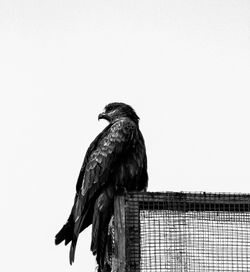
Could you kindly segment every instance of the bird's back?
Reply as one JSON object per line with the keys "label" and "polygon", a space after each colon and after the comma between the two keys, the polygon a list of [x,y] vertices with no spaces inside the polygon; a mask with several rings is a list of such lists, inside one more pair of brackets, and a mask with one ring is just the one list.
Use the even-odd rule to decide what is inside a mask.
{"label": "bird's back", "polygon": [[[113,203],[115,195],[125,191],[141,191],[147,188],[148,181],[146,152],[144,140],[138,126],[138,118],[132,108],[122,103],[114,103],[111,108],[106,107],[107,113],[98,116],[110,118],[110,123],[95,139],[90,145],[86,153],[77,182],[76,189],[76,194],[72,210],[67,222],[56,236],[56,245],[65,240],[65,244],[71,241],[70,258],[70,263],[74,262],[74,257],[78,234],[92,223],[92,238],[91,249],[97,256],[97,264],[102,268],[105,249],[105,244],[107,237],[107,227],[113,212]],[[114,107],[119,109],[115,112]]]}

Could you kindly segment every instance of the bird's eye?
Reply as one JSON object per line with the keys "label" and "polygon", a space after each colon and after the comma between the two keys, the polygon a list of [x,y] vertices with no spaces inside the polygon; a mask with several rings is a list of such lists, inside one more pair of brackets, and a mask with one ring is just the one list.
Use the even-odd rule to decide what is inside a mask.
{"label": "bird's eye", "polygon": [[107,106],[106,109],[107,112],[112,111],[113,108],[111,106]]}

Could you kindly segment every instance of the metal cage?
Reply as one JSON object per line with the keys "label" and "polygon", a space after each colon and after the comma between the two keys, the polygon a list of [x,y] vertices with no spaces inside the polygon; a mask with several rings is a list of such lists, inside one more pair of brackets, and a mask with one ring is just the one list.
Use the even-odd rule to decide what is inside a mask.
{"label": "metal cage", "polygon": [[211,272],[215,271],[224,272],[242,271],[246,272],[250,270],[250,194],[231,194],[219,193],[215,194],[201,193],[176,193],[172,192],[160,193],[143,192],[145,193],[131,193],[116,197],[114,208],[114,217],[110,233],[111,241],[109,248],[109,262],[113,272],[163,272]]}

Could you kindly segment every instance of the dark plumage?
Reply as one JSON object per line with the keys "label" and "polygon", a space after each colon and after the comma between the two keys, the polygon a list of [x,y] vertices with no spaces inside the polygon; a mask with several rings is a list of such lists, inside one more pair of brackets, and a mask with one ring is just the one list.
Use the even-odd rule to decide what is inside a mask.
{"label": "dark plumage", "polygon": [[139,129],[138,124],[139,118],[131,107],[123,103],[112,103],[105,106],[105,111],[98,116],[98,119],[106,119],[110,124],[96,137],[87,150],[81,170],[76,185],[76,193],[72,210],[67,222],[55,237],[55,243],[58,244],[64,241],[66,246],[71,240],[70,257],[70,264],[74,262],[75,249],[79,233],[92,223],[92,236],[91,249],[96,258],[100,272],[103,268],[105,252],[107,240],[108,226],[110,220],[113,213],[113,205],[114,197],[117,193],[127,191],[137,191],[146,190],[148,181],[146,151],[143,137]]}

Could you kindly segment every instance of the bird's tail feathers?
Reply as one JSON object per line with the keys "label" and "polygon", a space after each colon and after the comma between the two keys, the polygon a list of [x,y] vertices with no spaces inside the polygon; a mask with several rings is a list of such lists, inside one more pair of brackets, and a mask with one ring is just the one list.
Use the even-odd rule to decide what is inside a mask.
{"label": "bird's tail feathers", "polygon": [[72,242],[71,244],[69,257],[70,263],[71,264],[74,262],[76,246],[78,237],[81,231],[82,231],[87,227],[88,227],[90,223],[89,221],[88,214],[90,208],[91,208],[90,206],[84,211],[85,210],[78,211],[80,215],[81,212],[83,214],[77,218],[74,224],[73,230],[73,235]]}
{"label": "bird's tail feathers", "polygon": [[74,261],[75,257],[75,253],[77,241],[77,238],[74,238],[71,243],[70,251],[69,253],[69,257],[70,265],[72,265]]}
{"label": "bird's tail feathers", "polygon": [[55,244],[57,245],[61,243],[61,242],[65,240],[65,245],[66,245],[72,240],[73,224],[69,222],[68,221],[56,235],[55,238]]}

